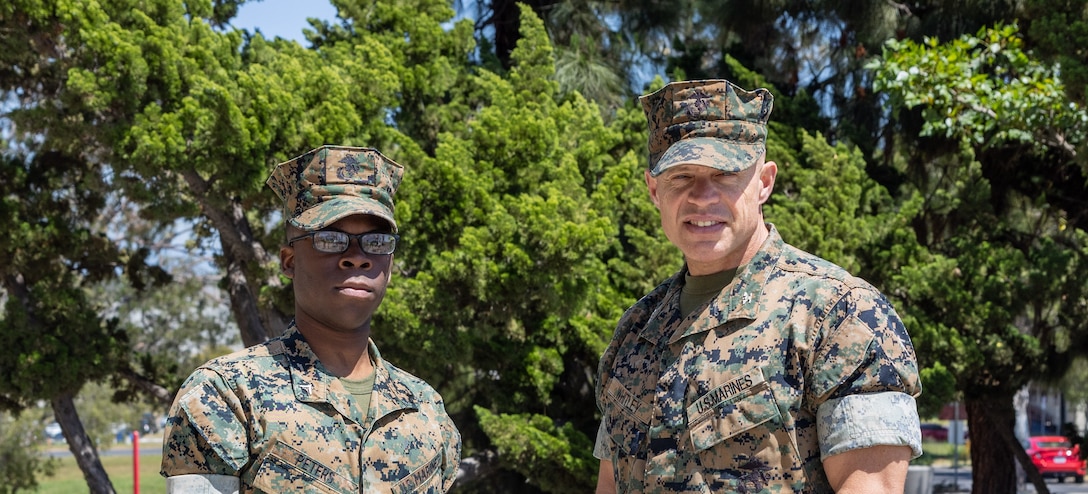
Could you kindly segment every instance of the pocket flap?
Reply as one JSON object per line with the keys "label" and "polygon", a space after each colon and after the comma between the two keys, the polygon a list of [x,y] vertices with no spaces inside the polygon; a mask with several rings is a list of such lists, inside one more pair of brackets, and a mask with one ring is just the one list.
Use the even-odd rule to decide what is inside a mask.
{"label": "pocket flap", "polygon": [[698,398],[686,409],[693,443],[697,449],[702,450],[766,422],[779,416],[779,410],[770,387],[760,370],[756,369],[716,387]]}

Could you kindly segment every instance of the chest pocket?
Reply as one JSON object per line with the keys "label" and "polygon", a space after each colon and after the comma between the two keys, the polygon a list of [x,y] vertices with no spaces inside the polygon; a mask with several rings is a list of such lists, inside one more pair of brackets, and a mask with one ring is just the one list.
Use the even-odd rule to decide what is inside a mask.
{"label": "chest pocket", "polygon": [[430,494],[440,494],[444,492],[442,486],[442,477],[440,473],[443,462],[442,454],[438,454],[421,467],[407,476],[392,488],[392,492],[399,494],[421,493]]}
{"label": "chest pocket", "polygon": [[289,492],[315,494],[341,494],[356,493],[360,490],[357,483],[302,452],[280,441],[276,443],[262,454],[254,468],[256,472],[251,485],[260,492],[277,493]]}
{"label": "chest pocket", "polygon": [[779,408],[769,385],[760,369],[755,369],[722,384],[696,399],[686,410],[692,442],[696,450],[705,450],[747,431],[780,418]]}

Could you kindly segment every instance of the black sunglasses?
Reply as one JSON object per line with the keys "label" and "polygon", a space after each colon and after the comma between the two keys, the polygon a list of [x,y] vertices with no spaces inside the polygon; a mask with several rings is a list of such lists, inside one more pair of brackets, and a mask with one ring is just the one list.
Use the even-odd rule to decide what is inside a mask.
{"label": "black sunglasses", "polygon": [[388,255],[394,253],[399,235],[389,233],[371,232],[359,234],[352,234],[336,231],[327,231],[323,230],[308,233],[288,240],[288,245],[305,238],[311,238],[315,250],[326,253],[343,253],[349,248],[351,239],[358,239],[361,248],[365,253],[373,255]]}

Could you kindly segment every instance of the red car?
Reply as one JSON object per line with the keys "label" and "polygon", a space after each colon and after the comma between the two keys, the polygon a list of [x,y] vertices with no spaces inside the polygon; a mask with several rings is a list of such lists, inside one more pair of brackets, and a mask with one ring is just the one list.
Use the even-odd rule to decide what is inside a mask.
{"label": "red car", "polygon": [[1086,461],[1081,459],[1079,446],[1072,444],[1066,437],[1058,436],[1031,436],[1028,441],[1025,449],[1040,473],[1045,477],[1056,477],[1059,482],[1064,482],[1067,476],[1074,476],[1076,483],[1083,483],[1086,472]]}
{"label": "red car", "polygon": [[934,423],[921,423],[921,434],[923,442],[930,441],[947,442],[949,431],[945,426]]}

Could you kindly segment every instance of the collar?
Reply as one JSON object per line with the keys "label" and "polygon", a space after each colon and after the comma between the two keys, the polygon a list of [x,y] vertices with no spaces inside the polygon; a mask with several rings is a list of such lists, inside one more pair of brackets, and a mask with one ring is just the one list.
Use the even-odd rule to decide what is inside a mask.
{"label": "collar", "polygon": [[783,255],[785,244],[773,224],[767,223],[769,235],[751,260],[738,268],[736,276],[701,312],[693,313],[684,319],[679,309],[679,297],[687,270],[686,265],[666,282],[668,286],[666,293],[643,326],[639,336],[652,342],[670,344],[688,336],[712,329],[733,320],[744,319],[755,319],[765,287],[774,267]]}
{"label": "collar", "polygon": [[374,386],[371,398],[370,413],[363,414],[356,410],[356,402],[342,385],[337,377],[330,373],[313,352],[293,320],[282,336],[268,343],[271,355],[284,355],[290,371],[293,391],[297,401],[312,403],[328,403],[345,417],[352,418],[365,415],[369,423],[380,417],[398,410],[419,408],[420,399],[406,383],[392,375],[393,368],[383,360],[373,340],[368,341],[370,356],[373,362],[375,377]]}

